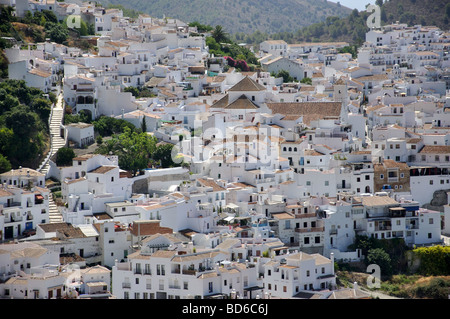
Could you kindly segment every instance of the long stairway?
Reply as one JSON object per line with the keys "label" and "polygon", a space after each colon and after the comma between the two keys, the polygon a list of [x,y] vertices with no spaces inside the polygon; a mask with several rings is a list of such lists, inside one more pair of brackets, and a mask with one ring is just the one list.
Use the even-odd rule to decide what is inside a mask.
{"label": "long stairway", "polygon": [[63,222],[63,218],[58,208],[53,199],[53,196],[50,195],[49,198],[49,223],[58,223]]}
{"label": "long stairway", "polygon": [[[53,109],[51,118],[50,123],[51,145],[51,152],[50,157],[52,157],[60,148],[65,146],[65,140],[60,137],[60,126],[63,120],[64,113],[63,102],[63,98],[61,93],[58,97],[57,102]],[[48,160],[43,167],[40,172],[46,174],[49,168],[49,164]]]}
{"label": "long stairway", "polygon": [[[57,103],[53,108],[50,123],[51,146],[50,159],[60,148],[65,146],[65,140],[60,137],[60,126],[63,120],[64,112],[63,96],[62,93],[58,95]],[[63,222],[62,216],[56,204],[53,199],[52,194],[50,194],[49,201],[49,223],[56,223]],[[40,171],[42,174],[47,174],[49,167],[49,161],[47,161]]]}

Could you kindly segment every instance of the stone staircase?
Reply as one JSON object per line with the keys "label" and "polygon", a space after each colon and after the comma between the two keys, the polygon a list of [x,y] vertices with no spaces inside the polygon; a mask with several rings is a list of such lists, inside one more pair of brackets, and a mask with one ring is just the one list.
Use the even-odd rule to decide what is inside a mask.
{"label": "stone staircase", "polygon": [[[60,148],[65,146],[66,144],[64,139],[60,137],[60,126],[63,121],[64,113],[63,95],[59,93],[58,98],[56,105],[53,108],[49,125],[51,138],[51,147],[49,157],[45,159],[41,166],[40,173],[47,174],[49,167],[49,160]],[[50,193],[49,200],[49,223],[56,223],[63,222],[62,216],[56,204],[53,199],[53,197]]]}
{"label": "stone staircase", "polygon": [[51,194],[49,197],[49,223],[58,223],[63,222],[63,219],[61,214],[56,204],[53,199],[53,197]]}
{"label": "stone staircase", "polygon": [[[56,104],[53,108],[49,126],[50,126],[51,143],[51,147],[50,156],[51,157],[62,147],[66,144],[64,139],[60,137],[60,124],[62,123],[64,115],[63,100],[62,94],[60,94]],[[48,173],[49,165],[48,159],[45,164],[41,169],[40,172],[44,174]]]}

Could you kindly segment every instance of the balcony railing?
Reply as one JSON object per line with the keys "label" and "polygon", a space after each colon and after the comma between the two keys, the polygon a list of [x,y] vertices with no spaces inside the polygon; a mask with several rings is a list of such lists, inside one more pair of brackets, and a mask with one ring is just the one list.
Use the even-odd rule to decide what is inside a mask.
{"label": "balcony railing", "polygon": [[304,214],[295,214],[295,218],[307,218],[316,217],[316,213],[308,213]]}
{"label": "balcony railing", "polygon": [[295,232],[301,233],[314,232],[322,232],[324,231],[324,227],[311,227],[309,228],[297,228],[296,227]]}
{"label": "balcony railing", "polygon": [[127,283],[126,282],[122,283],[122,288],[131,288],[131,283]]}
{"label": "balcony railing", "polygon": [[337,184],[337,189],[351,189],[351,185],[350,183],[346,183],[344,184],[341,183]]}

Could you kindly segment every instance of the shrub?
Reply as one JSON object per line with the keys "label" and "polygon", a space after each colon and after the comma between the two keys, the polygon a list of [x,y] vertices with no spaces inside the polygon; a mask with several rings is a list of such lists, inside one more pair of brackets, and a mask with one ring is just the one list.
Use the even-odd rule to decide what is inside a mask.
{"label": "shrub", "polygon": [[444,246],[436,245],[438,246],[426,247],[421,247],[413,250],[416,256],[418,256],[420,260],[419,272],[424,275],[450,275],[450,246]]}
{"label": "shrub", "polygon": [[56,164],[59,166],[63,166],[70,165],[72,164],[72,160],[75,156],[73,149],[67,147],[63,147],[59,149],[56,154]]}
{"label": "shrub", "polygon": [[441,278],[432,278],[428,283],[422,284],[418,286],[414,289],[414,293],[417,298],[443,299],[448,299],[448,295],[450,294],[450,280]]}

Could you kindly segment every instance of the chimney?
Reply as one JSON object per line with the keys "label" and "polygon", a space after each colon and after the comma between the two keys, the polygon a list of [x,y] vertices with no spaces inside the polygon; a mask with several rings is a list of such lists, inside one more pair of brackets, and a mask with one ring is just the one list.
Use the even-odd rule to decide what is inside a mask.
{"label": "chimney", "polygon": [[335,274],[334,262],[335,258],[334,257],[334,253],[332,252],[331,251],[330,256],[331,264],[332,274]]}

